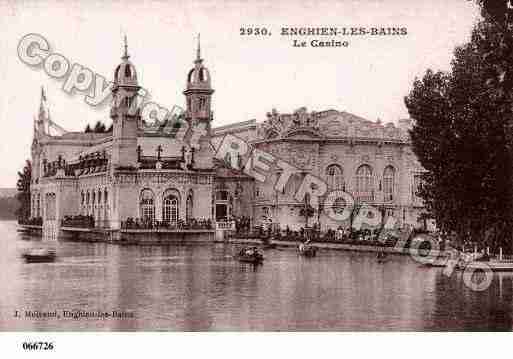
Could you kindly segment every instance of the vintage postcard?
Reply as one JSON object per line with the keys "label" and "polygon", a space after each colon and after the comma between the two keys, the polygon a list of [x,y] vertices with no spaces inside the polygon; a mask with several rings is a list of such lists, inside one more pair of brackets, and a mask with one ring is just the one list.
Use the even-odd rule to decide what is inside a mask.
{"label": "vintage postcard", "polygon": [[[513,330],[513,8],[510,0],[409,1],[405,0],[166,1],[2,0],[0,6],[1,161],[0,178],[0,332],[29,333],[70,332],[431,332],[508,331]],[[57,342],[24,340],[17,345],[20,352],[56,350]]]}

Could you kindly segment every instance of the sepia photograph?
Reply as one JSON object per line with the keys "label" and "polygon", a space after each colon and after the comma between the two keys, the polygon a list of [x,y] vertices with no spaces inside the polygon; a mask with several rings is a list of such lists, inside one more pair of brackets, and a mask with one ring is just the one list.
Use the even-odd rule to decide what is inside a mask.
{"label": "sepia photograph", "polygon": [[[164,1],[0,0],[0,121],[0,331],[21,335],[16,343],[18,353],[56,351],[60,341],[47,338],[48,333],[133,332],[289,332],[367,333],[372,332],[511,332],[513,328],[513,0],[408,1],[404,0]],[[30,333],[39,335],[37,340],[23,339]]]}

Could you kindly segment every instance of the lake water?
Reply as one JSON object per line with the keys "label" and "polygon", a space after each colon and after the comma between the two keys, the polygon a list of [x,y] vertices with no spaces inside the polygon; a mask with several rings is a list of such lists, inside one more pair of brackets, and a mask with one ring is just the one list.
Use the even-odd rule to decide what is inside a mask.
{"label": "lake water", "polygon": [[[512,274],[496,275],[490,287],[483,292],[475,292],[465,286],[460,271],[447,278],[440,268],[423,268],[406,256],[393,256],[384,264],[377,263],[375,255],[369,254],[321,250],[314,259],[299,257],[293,249],[265,250],[265,263],[258,267],[234,261],[232,256],[237,250],[237,246],[220,244],[156,246],[123,246],[101,243],[56,242],[59,258],[55,263],[25,264],[19,256],[24,249],[42,245],[41,240],[18,233],[14,222],[0,222],[0,330],[124,330],[218,331],[223,330],[350,330],[354,331],[381,330],[513,330]],[[102,319],[33,319],[24,317],[25,310],[40,311],[94,311],[131,313],[132,318]],[[20,311],[20,317],[15,317],[15,311]]]}

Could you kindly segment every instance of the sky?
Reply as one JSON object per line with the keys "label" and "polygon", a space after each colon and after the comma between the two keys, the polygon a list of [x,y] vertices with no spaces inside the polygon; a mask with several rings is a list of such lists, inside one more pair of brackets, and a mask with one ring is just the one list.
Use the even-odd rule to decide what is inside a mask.
{"label": "sky", "polygon": [[[196,49],[196,36],[200,32],[202,57],[212,76],[214,127],[252,119],[263,122],[266,113],[275,108],[282,113],[289,113],[302,106],[317,111],[331,109],[346,111],[373,121],[394,122],[409,116],[403,100],[408,93],[415,78],[422,76],[426,69],[449,70],[454,48],[468,41],[472,27],[479,19],[479,10],[474,2],[466,0],[448,0],[413,1],[409,0],[311,1],[302,0],[260,1],[133,1],[12,1],[0,0],[0,83],[2,91],[0,98],[0,159],[0,187],[15,187],[18,171],[30,155],[33,120],[39,106],[41,86],[45,88],[52,120],[69,131],[83,130],[87,123],[93,124],[99,119],[110,125],[107,107],[94,108],[84,102],[84,93],[67,94],[62,89],[64,81],[49,77],[42,67],[33,68],[23,63],[17,56],[18,43],[27,33],[41,34],[50,44],[51,51],[62,54],[73,63],[77,62],[110,80],[123,52],[123,36],[127,35],[130,58],[136,68],[140,85],[149,91],[152,100],[170,109],[175,105],[184,106],[184,90],[187,72],[192,68]],[[328,40],[332,37],[310,36],[280,36],[281,27],[406,27],[407,36],[347,36],[336,39],[349,41],[348,48],[296,48],[291,45],[294,39],[309,42],[314,39]],[[240,36],[240,28],[266,27],[271,32],[270,36]]]}

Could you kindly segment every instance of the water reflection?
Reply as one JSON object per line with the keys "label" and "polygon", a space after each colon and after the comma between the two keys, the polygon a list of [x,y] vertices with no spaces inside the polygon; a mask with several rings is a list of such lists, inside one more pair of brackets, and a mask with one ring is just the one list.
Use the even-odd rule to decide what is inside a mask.
{"label": "water reflection", "polygon": [[[309,259],[300,257],[291,249],[266,250],[264,265],[256,267],[234,261],[235,247],[226,245],[123,246],[97,243],[56,242],[60,261],[54,263],[24,264],[19,257],[21,250],[42,244],[17,232],[14,222],[0,222],[0,274],[0,330],[309,330],[512,330],[512,274],[502,274],[495,277],[490,288],[482,292],[474,292],[465,286],[460,272],[446,278],[440,269],[422,268],[406,257],[397,256],[380,265],[371,254],[321,251],[317,257]],[[16,310],[48,310],[125,311],[136,315],[131,319],[59,319],[38,320],[13,317]]]}

